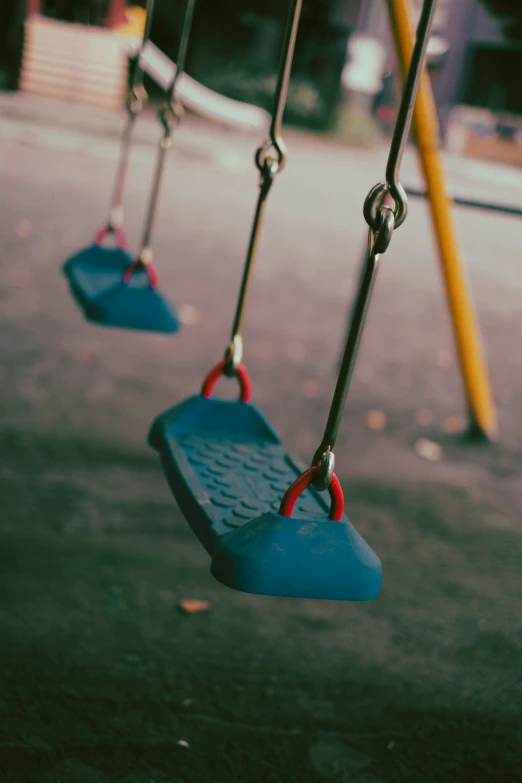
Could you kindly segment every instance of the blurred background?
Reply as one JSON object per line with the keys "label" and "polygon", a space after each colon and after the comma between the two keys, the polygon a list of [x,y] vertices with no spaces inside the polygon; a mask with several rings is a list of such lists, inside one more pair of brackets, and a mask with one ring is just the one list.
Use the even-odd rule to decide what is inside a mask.
{"label": "blurred background", "polygon": [[[522,11],[510,0],[439,0],[427,58],[436,121],[431,135],[417,122],[400,173],[411,194],[408,219],[395,233],[382,263],[336,450],[336,469],[344,488],[348,515],[383,561],[383,592],[375,602],[356,604],[252,596],[228,590],[210,578],[206,556],[177,508],[146,435],[154,416],[195,392],[227,345],[258,187],[253,155],[267,133],[288,6],[274,0],[198,0],[180,96],[186,112],[169,153],[154,235],[155,260],[164,292],[176,305],[183,328],[175,337],[103,328],[82,320],[61,271],[64,261],[90,242],[107,217],[125,117],[125,101],[145,23],[144,7],[119,0],[5,0],[0,8],[0,378],[3,415],[0,434],[0,782],[72,781],[229,783],[251,781],[461,782],[522,781],[521,575],[522,416],[520,248],[522,244],[522,100],[517,69],[522,61]],[[245,325],[245,359],[254,383],[254,400],[281,433],[288,448],[308,464],[323,434],[367,238],[362,206],[369,189],[382,180],[403,80],[388,12],[395,0],[304,0],[284,121],[289,161],[270,193]],[[155,111],[163,96],[158,72],[176,58],[183,3],[157,0],[151,35],[158,71],[151,59],[144,78],[150,101],[137,121],[125,198],[125,224],[133,253],[139,248],[160,128]],[[179,610],[183,599],[201,599],[205,610],[190,615]],[[235,384],[222,380],[216,393],[233,396]],[[415,25],[422,3],[405,3]],[[427,169],[437,182],[425,199]]]}

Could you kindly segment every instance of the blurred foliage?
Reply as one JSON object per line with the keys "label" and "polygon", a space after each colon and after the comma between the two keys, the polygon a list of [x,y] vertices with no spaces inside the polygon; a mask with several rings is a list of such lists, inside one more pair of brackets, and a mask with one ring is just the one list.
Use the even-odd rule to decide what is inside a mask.
{"label": "blurred foliage", "polygon": [[[275,81],[288,6],[280,0],[229,0],[219,3],[214,0],[198,0],[195,11],[191,43],[187,60],[187,72],[206,86],[226,96],[271,110]],[[333,114],[340,94],[340,76],[345,60],[349,29],[337,20],[336,14],[339,4],[331,0],[304,0],[285,117],[286,121],[319,129],[327,128],[334,120]],[[156,0],[151,36],[155,44],[171,58],[175,59],[183,7],[181,0]]]}
{"label": "blurred foliage", "polygon": [[102,25],[107,17],[109,4],[109,0],[40,0],[40,8],[42,13],[46,16],[68,22],[73,22],[91,25]]}
{"label": "blurred foliage", "polygon": [[516,0],[481,0],[482,3],[491,14],[499,19],[507,37],[514,39],[522,40],[522,3]]}

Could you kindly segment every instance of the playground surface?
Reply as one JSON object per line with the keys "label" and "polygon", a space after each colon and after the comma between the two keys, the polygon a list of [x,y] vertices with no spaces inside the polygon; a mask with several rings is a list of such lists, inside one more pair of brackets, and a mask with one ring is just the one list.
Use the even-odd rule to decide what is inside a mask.
{"label": "playground surface", "polygon": [[[225,347],[256,194],[252,154],[259,139],[187,120],[169,162],[157,228],[156,259],[164,288],[176,303],[185,324],[180,336],[162,337],[103,330],[82,321],[59,270],[64,259],[89,240],[103,220],[111,189],[119,123],[82,110],[82,128],[44,102],[2,102],[0,141],[1,232],[0,295],[0,377],[3,414],[0,435],[0,781],[10,783],[319,783],[330,780],[354,783],[522,782],[521,572],[522,430],[520,219],[462,209],[456,217],[476,301],[499,414],[500,436],[496,444],[478,444],[446,431],[449,419],[466,413],[426,207],[416,200],[385,255],[335,456],[350,518],[383,560],[383,594],[369,605],[268,598],[229,591],[210,578],[208,559],[175,506],[156,456],[145,440],[154,415],[193,393]],[[254,384],[254,399],[280,431],[290,449],[309,461],[322,435],[365,235],[361,201],[384,172],[385,151],[350,150],[334,141],[288,131],[289,163],[271,193],[245,330],[245,356]],[[520,173],[447,159],[450,183],[461,192],[516,204]],[[154,154],[143,125],[128,187],[127,225],[135,248]],[[440,460],[422,460],[415,446],[421,437],[442,446]],[[210,602],[208,612],[181,614],[177,602],[191,598]],[[364,425],[371,409],[386,414],[386,429],[377,432]],[[419,182],[412,152],[405,159],[404,181]]]}

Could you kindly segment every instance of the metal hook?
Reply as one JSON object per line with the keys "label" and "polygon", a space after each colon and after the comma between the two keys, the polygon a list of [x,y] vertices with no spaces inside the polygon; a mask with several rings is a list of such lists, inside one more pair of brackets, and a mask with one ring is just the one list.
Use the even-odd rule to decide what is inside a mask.
{"label": "metal hook", "polygon": [[314,459],[312,462],[312,468],[315,464],[319,469],[319,477],[313,481],[314,488],[318,491],[323,491],[329,488],[335,471],[335,456],[333,452],[328,450],[321,454],[318,452],[314,455]]}
{"label": "metal hook", "polygon": [[378,230],[378,209],[383,203],[384,197],[388,194],[394,199],[395,228],[401,226],[407,216],[408,208],[408,202],[406,193],[399,179],[400,173],[400,168],[411,125],[416,98],[421,77],[437,0],[424,0],[416,34],[416,38],[408,71],[404,85],[389,152],[386,168],[386,182],[375,186],[368,194],[364,208],[364,215],[367,223],[373,230]]}
{"label": "metal hook", "polygon": [[322,487],[327,478],[328,462],[323,463],[323,458],[325,454],[333,452],[358,352],[367,313],[379,264],[379,257],[388,247],[394,229],[395,219],[393,209],[383,205],[378,212],[380,224],[376,232],[370,226],[368,234],[368,247],[365,262],[356,297],[344,353],[338,378],[323,438],[314,456],[312,464],[317,464],[321,459],[322,471]]}
{"label": "metal hook", "polygon": [[261,172],[265,160],[271,151],[275,152],[278,168],[281,172],[286,164],[287,150],[282,135],[282,123],[287,97],[293,58],[302,4],[302,0],[292,0],[285,32],[282,53],[274,97],[274,103],[271,124],[269,132],[269,138],[256,153],[256,164]]}
{"label": "metal hook", "polygon": [[391,196],[394,200],[395,229],[403,223],[407,216],[408,212],[408,201],[406,193],[401,183],[397,183],[397,188],[394,193],[386,183],[378,183],[369,192],[365,200],[363,208],[363,214],[368,225],[377,232],[381,224],[379,212],[385,204],[384,203],[386,196]]}
{"label": "metal hook", "polygon": [[174,129],[181,120],[183,115],[183,110],[176,94],[177,81],[184,69],[194,9],[195,0],[186,0],[178,51],[176,70],[173,79],[166,92],[165,101],[158,111],[158,116],[163,128],[163,135],[159,142],[156,166],[154,173],[151,192],[142,241],[142,249],[140,255],[140,260],[145,250],[152,255],[151,238],[165,165],[166,154],[171,142],[171,136]]}
{"label": "metal hook", "polygon": [[302,4],[302,0],[291,0],[287,21],[275,93],[269,137],[255,153],[255,163],[261,175],[260,190],[253,221],[247,253],[231,334],[231,340],[226,356],[228,364],[227,372],[232,372],[234,357],[240,335],[242,322],[264,211],[266,199],[275,177],[285,167],[287,155],[286,147],[281,134],[282,120],[287,96],[294,51]]}
{"label": "metal hook", "polygon": [[[143,72],[140,62],[141,55],[146,44],[150,37],[150,33],[155,0],[147,0],[145,27],[136,62],[131,85],[127,93],[126,102],[126,108],[128,115],[127,123],[123,132],[121,150],[116,173],[114,189],[112,197],[108,224],[113,230],[123,224],[123,194],[127,172],[132,138],[132,132],[136,118],[141,112],[148,99],[148,95],[143,85]],[[113,219],[116,214],[118,223]]]}

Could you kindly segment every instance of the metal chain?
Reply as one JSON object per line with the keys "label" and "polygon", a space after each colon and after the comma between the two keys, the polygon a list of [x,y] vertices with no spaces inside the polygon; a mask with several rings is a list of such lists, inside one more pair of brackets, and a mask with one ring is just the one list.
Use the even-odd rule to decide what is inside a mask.
{"label": "metal chain", "polygon": [[143,86],[143,71],[140,60],[143,50],[150,38],[151,27],[155,0],[147,0],[144,33],[136,60],[131,86],[127,93],[126,104],[126,109],[128,113],[128,119],[122,137],[120,156],[117,169],[108,225],[110,229],[114,231],[123,225],[123,194],[127,174],[134,123],[147,100],[147,94]]}
{"label": "metal chain", "polygon": [[228,375],[233,375],[237,366],[241,363],[243,351],[241,331],[243,318],[260,232],[262,225],[266,200],[276,174],[284,169],[287,156],[286,147],[282,138],[282,123],[287,97],[295,45],[303,0],[291,0],[289,9],[275,91],[271,123],[268,138],[255,153],[255,162],[260,174],[260,190],[254,216],[244,268],[231,334],[231,341],[225,354],[226,363],[224,372]]}
{"label": "metal chain", "polygon": [[[434,14],[436,0],[424,0],[411,60],[401,99],[386,169],[386,183],[376,185],[367,196],[364,206],[364,215],[369,227],[367,252],[354,304],[343,358],[323,438],[313,458],[312,465],[320,464],[320,475],[314,486],[319,490],[325,490],[329,485],[333,476],[335,458],[333,452],[353,372],[373,288],[379,265],[379,255],[387,251],[394,229],[403,223],[407,215],[407,196],[399,180],[400,165],[408,136]],[[393,208],[382,203],[389,193],[396,204]]]}
{"label": "metal chain", "polygon": [[184,71],[195,4],[195,0],[186,0],[179,42],[174,75],[171,83],[165,92],[165,101],[158,111],[158,116],[163,127],[163,134],[158,145],[158,152],[146,218],[139,261],[144,265],[152,263],[152,256],[151,237],[156,214],[160,190],[165,166],[166,154],[171,144],[172,133],[183,117],[184,112],[176,91],[177,83]]}

